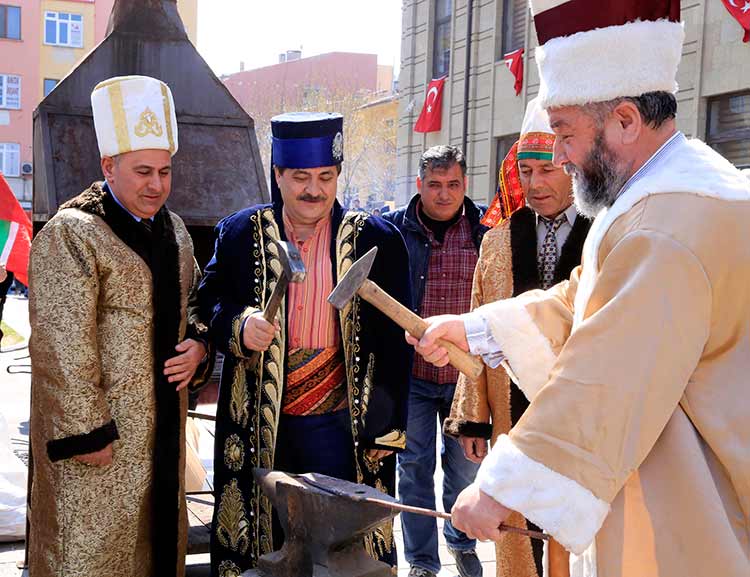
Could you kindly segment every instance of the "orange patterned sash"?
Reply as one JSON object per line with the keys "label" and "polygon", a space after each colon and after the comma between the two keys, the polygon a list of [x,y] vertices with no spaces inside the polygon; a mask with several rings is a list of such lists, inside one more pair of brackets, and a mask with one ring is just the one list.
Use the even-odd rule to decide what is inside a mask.
{"label": "orange patterned sash", "polygon": [[289,354],[287,382],[282,405],[283,414],[300,416],[325,414],[346,408],[347,402],[346,375],[343,348],[338,346],[319,349],[292,349]]}

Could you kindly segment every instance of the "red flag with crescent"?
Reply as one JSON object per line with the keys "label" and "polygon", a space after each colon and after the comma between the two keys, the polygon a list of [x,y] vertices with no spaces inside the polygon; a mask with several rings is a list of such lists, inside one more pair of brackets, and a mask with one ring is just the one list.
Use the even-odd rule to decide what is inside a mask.
{"label": "red flag with crescent", "polygon": [[442,107],[442,95],[446,76],[438,79],[434,79],[429,83],[427,93],[421,113],[414,127],[414,131],[423,133],[441,131]]}
{"label": "red flag with crescent", "polygon": [[505,55],[504,57],[504,61],[506,65],[515,78],[514,88],[517,96],[521,93],[523,87],[524,65],[523,57],[524,53],[524,49],[522,48]]}
{"label": "red flag with crescent", "polygon": [[743,42],[750,42],[750,1],[746,0],[721,0],[729,12],[739,23],[745,31]]}

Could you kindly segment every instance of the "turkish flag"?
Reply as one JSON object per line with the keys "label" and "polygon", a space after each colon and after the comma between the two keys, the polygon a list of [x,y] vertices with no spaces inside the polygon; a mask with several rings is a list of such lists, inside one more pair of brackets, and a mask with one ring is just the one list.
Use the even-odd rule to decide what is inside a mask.
{"label": "turkish flag", "polygon": [[505,55],[504,60],[509,69],[515,78],[515,82],[514,86],[517,96],[521,93],[523,85],[524,65],[523,59],[524,49],[522,48]]}
{"label": "turkish flag", "polygon": [[423,133],[441,131],[442,107],[442,95],[446,76],[439,79],[434,79],[429,83],[427,93],[421,113],[414,127],[414,131]]}
{"label": "turkish flag", "polygon": [[722,1],[731,15],[736,19],[745,31],[743,42],[750,42],[750,1],[744,0],[722,0]]}

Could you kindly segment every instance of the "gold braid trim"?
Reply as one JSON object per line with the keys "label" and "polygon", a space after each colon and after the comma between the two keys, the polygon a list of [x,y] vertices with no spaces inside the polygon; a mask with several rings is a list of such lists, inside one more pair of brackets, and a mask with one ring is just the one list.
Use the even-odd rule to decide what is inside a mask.
{"label": "gold braid trim", "polygon": [[225,486],[221,496],[217,518],[218,528],[215,535],[223,546],[234,551],[238,551],[243,555],[247,552],[250,542],[248,533],[249,525],[246,513],[243,496],[238,486],[238,481],[234,478],[230,484]]}
{"label": "gold braid trim", "polygon": [[[355,294],[351,301],[340,311],[339,315],[345,359],[348,396],[352,430],[354,441],[354,447],[357,483],[361,483],[363,479],[362,466],[359,457],[358,445],[361,410],[359,404],[360,392],[359,373],[361,373],[359,351],[360,351],[359,336],[361,329],[359,318],[360,297]],[[337,278],[341,280],[356,259],[356,244],[357,238],[369,214],[353,211],[347,211],[338,230],[336,241]]]}
{"label": "gold braid trim", "polygon": [[374,381],[375,367],[375,357],[374,353],[370,353],[368,359],[367,370],[364,378],[361,402],[361,419],[362,427],[365,427],[366,418]]}
{"label": "gold braid trim", "polygon": [[232,322],[232,335],[229,344],[229,348],[232,354],[239,359],[245,360],[250,358],[244,354],[242,344],[242,327],[244,320],[254,313],[259,311],[259,308],[250,306],[243,310],[243,312],[235,317]]}
{"label": "gold braid trim", "polygon": [[[366,550],[370,556],[376,559],[383,556],[391,550],[393,546],[394,533],[392,520],[388,520],[366,536],[364,542]],[[383,493],[387,494],[387,489],[378,478],[375,488]]]}
{"label": "gold braid trim", "polygon": [[249,418],[249,401],[245,369],[242,363],[237,363],[234,368],[231,389],[231,395],[229,407],[230,416],[235,423],[242,426],[243,428],[247,426]]}
{"label": "gold braid trim", "polygon": [[[273,340],[268,350],[261,355],[260,365],[262,370],[257,371],[256,384],[257,395],[256,416],[258,426],[257,433],[258,449],[257,459],[260,467],[273,469],[273,464],[277,430],[280,416],[285,374],[284,368],[286,345],[286,297],[280,306],[278,318],[281,328],[280,332]],[[270,297],[283,270],[277,247],[272,241],[281,239],[281,234],[272,209],[268,208],[258,212],[256,222],[259,233],[256,240],[257,244],[256,266],[260,267],[257,272],[256,278],[262,274],[263,280],[261,290],[261,283],[256,283],[260,301],[263,308]],[[274,548],[272,540],[272,505],[256,485],[258,536],[255,546],[258,556],[272,552]]]}

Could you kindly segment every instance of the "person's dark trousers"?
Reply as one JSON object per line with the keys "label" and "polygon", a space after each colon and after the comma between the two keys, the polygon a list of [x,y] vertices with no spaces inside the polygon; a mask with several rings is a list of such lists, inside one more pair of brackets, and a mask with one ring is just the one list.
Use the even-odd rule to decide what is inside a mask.
{"label": "person's dark trousers", "polygon": [[356,481],[353,443],[349,410],[345,409],[331,414],[303,416],[282,415],[280,419],[274,464],[274,469],[291,473],[303,473],[314,472],[350,481]]}
{"label": "person's dark trousers", "polygon": [[[449,414],[456,385],[441,385],[413,378],[410,391],[406,450],[398,455],[398,486],[399,498],[404,504],[426,508],[435,509],[435,497],[434,476],[436,464],[436,445],[438,426],[441,431],[443,422]],[[428,517],[404,513],[401,517],[405,549],[405,556],[410,565],[438,573],[441,567],[438,552],[438,536],[436,519]],[[443,474],[443,509],[449,513],[460,492],[473,482],[479,466],[466,459],[460,445],[456,439],[442,435],[441,459]],[[455,528],[446,520],[443,530],[448,547],[455,550],[475,549],[476,542]]]}
{"label": "person's dark trousers", "polygon": [[[282,415],[280,418],[274,463],[274,470],[297,474],[314,472],[349,481],[356,482],[356,470],[354,460],[354,450],[349,410],[345,409],[337,412],[323,415],[297,416]],[[283,543],[283,531],[274,511],[273,518],[273,528],[274,548],[279,549]]]}
{"label": "person's dark trousers", "polygon": [[[8,291],[14,280],[14,276],[12,272],[8,272],[6,278],[0,285],[0,321],[2,321],[3,311],[6,301]],[[3,336],[1,325],[0,326],[0,350]]]}

